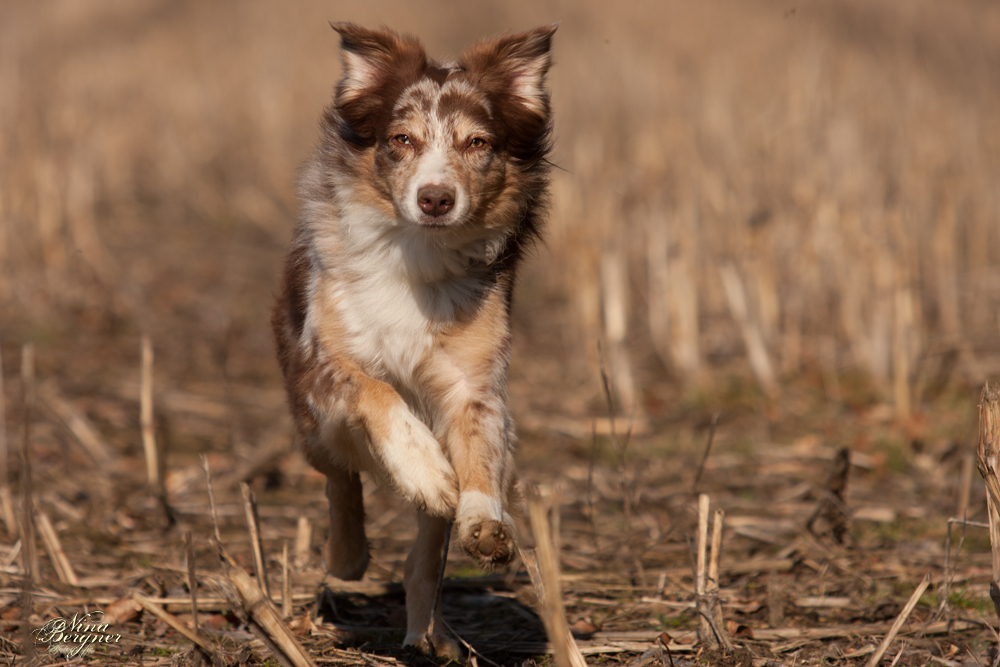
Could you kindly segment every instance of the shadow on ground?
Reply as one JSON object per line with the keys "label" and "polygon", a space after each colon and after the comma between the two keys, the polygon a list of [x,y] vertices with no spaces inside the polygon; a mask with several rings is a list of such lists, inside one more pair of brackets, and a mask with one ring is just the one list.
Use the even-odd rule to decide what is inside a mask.
{"label": "shadow on ground", "polygon": [[[515,664],[534,654],[543,653],[546,640],[543,623],[532,608],[523,602],[499,580],[498,584],[485,590],[482,578],[446,580],[442,600],[444,618],[449,630],[474,646],[479,656],[500,664]],[[401,648],[406,622],[404,590],[400,584],[394,584],[385,595],[370,595],[334,591],[324,585],[316,597],[316,615],[343,634],[340,647],[356,648],[367,653],[392,657],[407,664],[429,664],[429,660],[411,649]]]}

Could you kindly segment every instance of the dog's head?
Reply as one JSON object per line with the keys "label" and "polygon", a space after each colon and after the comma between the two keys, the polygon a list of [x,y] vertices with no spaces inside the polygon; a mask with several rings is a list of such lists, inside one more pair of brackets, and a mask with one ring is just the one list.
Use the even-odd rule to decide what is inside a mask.
{"label": "dog's head", "polygon": [[386,30],[370,30],[351,24],[335,24],[334,28],[342,37],[343,76],[326,117],[328,135],[342,145],[355,173],[373,182],[371,192],[404,224],[443,230],[473,226],[480,228],[511,228],[521,223],[529,199],[540,196],[544,181],[550,129],[549,97],[545,84],[554,25],[522,33],[509,33],[471,47],[456,63],[440,64],[428,59],[418,40]]}

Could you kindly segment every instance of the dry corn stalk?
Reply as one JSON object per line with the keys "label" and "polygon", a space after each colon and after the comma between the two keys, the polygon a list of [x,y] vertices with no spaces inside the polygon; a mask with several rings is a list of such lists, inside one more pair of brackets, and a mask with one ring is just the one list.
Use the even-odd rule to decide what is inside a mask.
{"label": "dry corn stalk", "polygon": [[992,582],[989,590],[999,619],[1000,617],[1000,564],[1000,500],[1000,466],[997,461],[1000,454],[1000,388],[995,387],[991,389],[988,383],[984,387],[981,395],[978,455],[978,468],[986,483],[990,533],[992,552]]}
{"label": "dry corn stalk", "polygon": [[97,432],[84,414],[62,397],[54,383],[49,382],[39,386],[39,393],[45,405],[63,421],[66,427],[86,450],[97,465],[95,469],[98,474],[105,474],[112,461],[111,448]]}
{"label": "dry corn stalk", "polygon": [[[884,655],[890,645],[906,621],[930,583],[931,580],[929,572],[914,591],[902,610],[896,618],[890,628],[883,640],[864,667],[876,667]],[[902,654],[902,650],[897,655],[897,659]]]}
{"label": "dry corn stalk", "polygon": [[[208,582],[226,597],[233,611],[270,650],[277,660],[288,667],[316,667],[315,663],[282,620],[280,614],[275,608],[252,578],[241,569],[231,565],[226,570],[226,577],[212,576]],[[228,555],[223,553],[224,557],[229,561]]]}
{"label": "dry corn stalk", "polygon": [[34,367],[34,347],[32,343],[27,343],[22,346],[21,367],[22,414],[22,439],[20,455],[21,532],[23,569],[29,581],[37,581],[40,577],[33,512],[33,489],[31,469],[31,447],[32,437],[31,426],[34,407],[35,382]]}
{"label": "dry corn stalk", "polygon": [[916,343],[915,315],[912,290],[907,286],[896,287],[894,307],[893,378],[893,387],[894,403],[897,416],[904,419],[909,417],[911,412],[911,361]]}
{"label": "dry corn stalk", "polygon": [[206,653],[211,658],[214,654],[214,648],[211,642],[198,633],[197,629],[193,630],[188,627],[174,616],[167,612],[154,602],[144,596],[138,591],[133,590],[131,594],[133,600],[144,608],[191,641]]}
{"label": "dry corn stalk", "polygon": [[697,558],[695,578],[696,586],[696,605],[700,622],[698,634],[700,644],[712,648],[722,648],[727,651],[732,650],[732,644],[724,625],[719,601],[718,570],[724,514],[717,510],[713,526],[714,530],[711,541],[711,552],[708,554],[708,535],[710,500],[708,494],[700,494],[698,506],[698,531]]}
{"label": "dry corn stalk", "polygon": [[311,541],[311,525],[307,517],[301,515],[298,519],[296,535],[294,565],[297,570],[303,570],[308,566],[310,553]]}
{"label": "dry corn stalk", "polygon": [[161,488],[161,479],[159,465],[159,455],[155,438],[153,410],[153,349],[149,337],[144,335],[141,341],[141,376],[140,399],[140,422],[143,446],[146,460],[148,481],[151,488],[157,491]]}
{"label": "dry corn stalk", "polygon": [[246,482],[241,482],[240,484],[245,512],[250,538],[257,579],[263,593],[269,600],[271,596],[267,578],[260,527],[260,524],[255,496]]}
{"label": "dry corn stalk", "polygon": [[604,320],[604,333],[609,347],[610,371],[614,381],[617,401],[619,409],[624,412],[630,411],[635,402],[636,393],[630,358],[626,345],[628,319],[627,288],[627,271],[620,251],[608,251],[603,254],[600,267],[602,300]]}
{"label": "dry corn stalk", "polygon": [[668,302],[670,329],[671,335],[670,340],[674,363],[686,377],[699,381],[702,372],[699,339],[700,334],[699,313],[700,308],[695,266],[690,251],[682,244],[680,253],[667,267],[670,293]]}
{"label": "dry corn stalk", "polygon": [[50,556],[53,566],[60,581],[73,586],[79,586],[79,581],[71,564],[62,546],[58,536],[48,516],[40,509],[36,509],[35,516],[42,540]]}
{"label": "dry corn stalk", "polygon": [[748,360],[752,370],[765,392],[770,396],[775,396],[779,391],[772,363],[757,319],[751,313],[744,285],[735,267],[730,263],[726,263],[718,268],[732,316],[740,330],[747,350]]}
{"label": "dry corn stalk", "polygon": [[647,226],[647,247],[648,307],[647,312],[650,335],[654,348],[664,364],[672,364],[670,349],[670,315],[669,242],[666,224],[658,219],[652,219]]}
{"label": "dry corn stalk", "polygon": [[528,502],[530,519],[537,546],[537,555],[535,550],[521,550],[521,558],[525,565],[538,598],[542,619],[553,650],[554,663],[559,667],[586,667],[586,663],[570,632],[566,619],[561,593],[560,571],[557,542],[557,538],[553,533],[545,510],[540,500],[532,494]]}

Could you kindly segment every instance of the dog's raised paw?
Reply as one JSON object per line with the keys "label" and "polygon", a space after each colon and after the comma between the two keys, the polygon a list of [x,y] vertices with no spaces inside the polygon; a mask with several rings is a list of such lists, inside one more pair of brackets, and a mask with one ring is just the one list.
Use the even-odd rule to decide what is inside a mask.
{"label": "dog's raised paw", "polygon": [[490,519],[485,519],[466,528],[462,541],[462,546],[469,555],[476,559],[484,569],[491,569],[507,564],[512,560],[516,550],[512,527],[506,525],[502,522]]}

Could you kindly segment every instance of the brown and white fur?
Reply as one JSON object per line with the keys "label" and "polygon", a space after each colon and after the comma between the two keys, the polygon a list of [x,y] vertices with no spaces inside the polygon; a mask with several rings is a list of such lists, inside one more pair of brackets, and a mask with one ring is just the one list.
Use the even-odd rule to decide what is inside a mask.
{"label": "brown and white fur", "polygon": [[305,165],[301,181],[302,211],[288,257],[272,322],[290,404],[309,462],[326,475],[331,524],[325,554],[330,573],[345,580],[362,578],[369,560],[359,471],[369,471],[419,507],[418,538],[405,566],[407,624],[405,643],[454,655],[458,647],[443,634],[439,617],[427,642],[447,520],[454,518],[460,545],[486,569],[508,563],[515,553],[516,478],[513,459],[514,431],[507,405],[506,376],[511,347],[510,306],[516,270],[523,253],[538,234],[547,185],[550,112],[545,80],[554,25],[473,45],[456,63],[440,64],[428,59],[418,40],[386,30],[368,30],[352,24],[334,25],[341,37],[343,76],[321,122],[322,136],[314,155]]}

